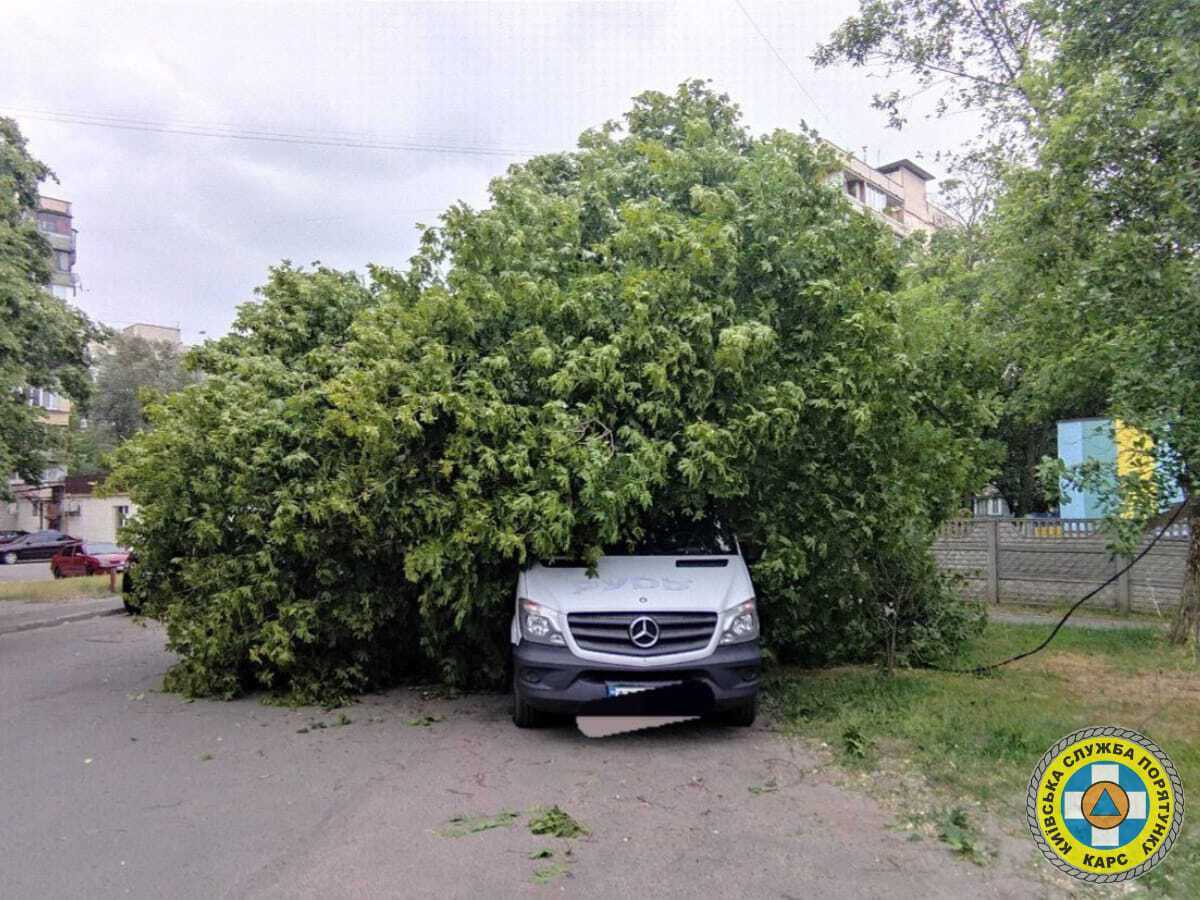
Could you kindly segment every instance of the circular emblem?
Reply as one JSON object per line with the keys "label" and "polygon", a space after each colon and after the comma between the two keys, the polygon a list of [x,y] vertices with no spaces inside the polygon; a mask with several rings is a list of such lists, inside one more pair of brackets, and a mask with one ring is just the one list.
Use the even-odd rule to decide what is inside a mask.
{"label": "circular emblem", "polygon": [[653,619],[647,616],[640,616],[629,625],[629,633],[632,643],[639,648],[646,649],[654,646],[659,641],[660,631],[658,623]]}
{"label": "circular emblem", "polygon": [[1177,838],[1183,822],[1184,800],[1182,784],[1173,763],[1155,743],[1137,732],[1115,727],[1092,727],[1069,734],[1049,749],[1035,768],[1027,793],[1027,819],[1035,841],[1050,863],[1072,876],[1093,883],[1117,882],[1139,877],[1162,860]]}

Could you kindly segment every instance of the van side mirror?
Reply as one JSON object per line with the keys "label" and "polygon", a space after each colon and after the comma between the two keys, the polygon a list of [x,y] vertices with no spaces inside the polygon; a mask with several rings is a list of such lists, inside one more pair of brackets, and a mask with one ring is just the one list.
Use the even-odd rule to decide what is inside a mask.
{"label": "van side mirror", "polygon": [[761,560],[763,553],[763,547],[756,543],[741,543],[740,548],[744,559],[747,563],[754,564]]}

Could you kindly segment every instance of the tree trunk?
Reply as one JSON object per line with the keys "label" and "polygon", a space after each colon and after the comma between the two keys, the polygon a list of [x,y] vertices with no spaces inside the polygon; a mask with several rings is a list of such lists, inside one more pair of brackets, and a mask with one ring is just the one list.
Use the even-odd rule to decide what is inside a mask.
{"label": "tree trunk", "polygon": [[1192,504],[1192,509],[1188,520],[1190,527],[1189,550],[1186,565],[1184,586],[1175,618],[1170,633],[1171,643],[1184,644],[1194,632],[1200,644],[1200,504]]}

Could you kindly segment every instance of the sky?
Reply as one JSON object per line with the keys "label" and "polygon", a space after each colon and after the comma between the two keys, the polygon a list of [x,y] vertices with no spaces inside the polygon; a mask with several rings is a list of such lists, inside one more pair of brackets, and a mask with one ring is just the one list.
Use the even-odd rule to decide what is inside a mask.
{"label": "sky", "polygon": [[937,121],[915,108],[904,131],[893,131],[870,105],[871,94],[898,86],[883,73],[845,67],[817,70],[809,59],[814,47],[859,6],[856,0],[522,3],[193,3],[9,2],[4,15],[8,36],[0,62],[0,113],[17,119],[34,153],[59,176],[43,193],[72,201],[78,238],[79,307],[115,328],[139,321],[178,326],[189,344],[224,333],[271,265],[283,260],[363,270],[368,262],[403,267],[416,246],[416,222],[435,223],[438,212],[457,200],[485,206],[488,181],[532,154],[570,149],[581,131],[620,116],[641,90],[669,91],[688,77],[708,78],[742,107],[745,123],[756,133],[807,123],[874,165],[909,156],[940,176],[932,155],[968,140],[973,124],[965,117]]}

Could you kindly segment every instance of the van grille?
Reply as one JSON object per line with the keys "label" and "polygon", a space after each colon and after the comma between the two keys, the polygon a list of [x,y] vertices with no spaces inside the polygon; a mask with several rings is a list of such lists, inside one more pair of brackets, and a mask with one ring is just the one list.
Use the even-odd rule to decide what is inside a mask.
{"label": "van grille", "polygon": [[[709,612],[631,612],[609,613],[568,613],[568,627],[575,641],[581,649],[593,651],[645,657],[679,653],[704,649],[708,646],[717,623],[717,614]],[[630,639],[629,628],[633,621],[646,615],[658,624],[660,631],[659,641],[650,648],[638,648]]]}

